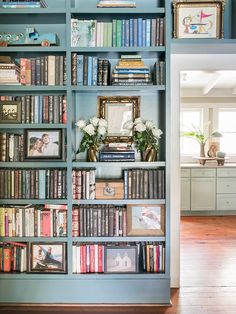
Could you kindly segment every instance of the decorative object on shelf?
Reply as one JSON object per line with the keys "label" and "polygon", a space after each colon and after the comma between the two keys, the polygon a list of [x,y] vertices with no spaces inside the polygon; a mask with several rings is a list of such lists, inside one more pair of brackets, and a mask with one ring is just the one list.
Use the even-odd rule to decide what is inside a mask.
{"label": "decorative object on shelf", "polygon": [[137,204],[139,205],[127,205],[127,234],[130,236],[139,236],[143,235],[150,236],[164,235],[164,218],[165,216],[164,205],[143,205]]}
{"label": "decorative object on shelf", "polygon": [[43,242],[36,242],[32,243],[31,242],[30,253],[29,272],[48,273],[67,273],[66,256],[66,243],[62,242],[50,242],[45,243]]}
{"label": "decorative object on shelf", "polygon": [[121,246],[105,246],[105,249],[104,254],[105,252],[104,261],[105,263],[104,268],[104,272],[107,273],[134,273],[138,272],[138,250],[137,252],[138,247],[133,245],[127,246],[129,245],[125,245]]}
{"label": "decorative object on shelf", "polygon": [[129,121],[133,122],[137,118],[140,116],[140,96],[113,96],[109,97],[99,96],[98,99],[98,114],[99,118],[106,119],[108,124],[107,134],[106,138],[106,142],[124,142],[128,143],[133,141],[133,130],[125,128],[124,125]]}
{"label": "decorative object on shelf", "polygon": [[94,162],[98,161],[97,153],[106,136],[107,132],[108,124],[106,120],[102,118],[92,117],[87,121],[80,119],[76,124],[83,133],[84,135],[76,154],[83,152],[87,149],[87,161]]}
{"label": "decorative object on shelf", "polygon": [[24,139],[25,137],[25,160],[47,160],[56,159],[63,160],[63,152],[64,146],[63,144],[64,138],[62,129],[26,129]]}
{"label": "decorative object on shelf", "polygon": [[9,124],[21,123],[21,102],[17,101],[0,101],[0,123]]}
{"label": "decorative object on shelf", "polygon": [[225,0],[213,1],[214,0],[206,1],[197,1],[193,0],[189,2],[183,1],[173,0],[174,14],[174,25],[173,38],[192,38],[196,39],[207,38],[214,38],[218,39],[224,37],[223,24],[223,20]]}
{"label": "decorative object on shelf", "polygon": [[223,166],[226,158],[227,159],[229,158],[227,157],[221,157],[223,158],[219,157],[192,157],[198,160],[200,164],[204,166],[207,160],[208,161],[212,161],[216,160],[218,165],[219,166]]}
{"label": "decorative object on shelf", "polygon": [[54,33],[50,33],[39,35],[39,34],[34,27],[26,27],[24,33],[11,33],[1,32],[0,35],[0,46],[20,46],[25,45],[30,46],[37,45],[46,46],[55,45],[59,45],[59,40],[56,34]]}
{"label": "decorative object on shelf", "polygon": [[133,140],[137,147],[137,150],[142,153],[141,154],[142,161],[156,161],[157,159],[157,154],[159,150],[159,139],[160,139],[163,132],[155,125],[153,121],[147,120],[147,121],[140,119],[142,118],[136,118],[133,123],[131,120],[126,122],[124,126],[127,130],[133,130]]}
{"label": "decorative object on shelf", "polygon": [[207,136],[197,127],[193,125],[191,130],[183,132],[182,135],[183,136],[189,137],[195,139],[200,145],[200,157],[205,157],[205,145],[207,141],[211,138],[217,138],[222,137],[222,134],[218,131],[216,130],[212,132],[209,136]]}
{"label": "decorative object on shelf", "polygon": [[99,0],[97,4],[97,7],[100,8],[135,8],[136,6],[136,5],[135,1],[131,0]]}
{"label": "decorative object on shelf", "polygon": [[105,179],[97,179],[96,182],[96,199],[124,199],[124,184],[123,179],[109,179],[111,180]]}
{"label": "decorative object on shelf", "polygon": [[44,0],[26,1],[14,1],[9,0],[5,1],[1,1],[0,4],[0,8],[11,9],[20,8],[18,9],[33,8],[46,8],[47,6],[46,2]]}

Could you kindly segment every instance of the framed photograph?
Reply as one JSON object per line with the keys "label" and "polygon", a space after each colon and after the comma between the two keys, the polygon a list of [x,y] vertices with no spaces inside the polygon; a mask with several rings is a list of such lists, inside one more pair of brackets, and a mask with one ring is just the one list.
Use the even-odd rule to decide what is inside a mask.
{"label": "framed photograph", "polygon": [[10,124],[21,123],[21,102],[15,101],[0,101],[0,123]]}
{"label": "framed photograph", "polygon": [[63,140],[62,129],[25,129],[25,160],[44,160],[57,159],[62,160]]}
{"label": "framed photograph", "polygon": [[67,273],[66,254],[66,243],[55,242],[51,243],[39,242],[35,242],[30,244],[29,263],[29,272],[46,273]]}
{"label": "framed photograph", "polygon": [[173,1],[174,13],[174,33],[173,31],[174,38],[214,38],[216,39],[223,38],[223,21],[224,1],[222,0],[216,1],[212,0],[206,1],[195,1],[193,0],[188,2],[180,1]]}
{"label": "framed photograph", "polygon": [[134,273],[138,272],[138,268],[137,247],[135,246],[129,246],[126,245],[122,246],[109,246],[105,247],[104,256],[105,261],[104,266],[104,272],[107,273]]}
{"label": "framed photograph", "polygon": [[132,142],[132,131],[123,128],[124,124],[128,121],[133,121],[140,116],[140,96],[135,97],[123,96],[116,96],[108,97],[98,96],[98,117],[107,120],[108,123],[107,142]]}
{"label": "framed photograph", "polygon": [[165,234],[165,218],[164,220],[165,214],[164,205],[146,205],[148,204],[142,205],[127,205],[127,234],[130,236],[156,236],[160,235],[160,236]]}

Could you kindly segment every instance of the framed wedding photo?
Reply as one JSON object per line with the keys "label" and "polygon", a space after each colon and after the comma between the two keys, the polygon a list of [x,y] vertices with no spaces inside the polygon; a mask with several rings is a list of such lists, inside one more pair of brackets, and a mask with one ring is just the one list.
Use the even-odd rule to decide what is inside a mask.
{"label": "framed wedding photo", "polygon": [[206,1],[178,1],[173,1],[174,15],[174,28],[173,37],[181,39],[206,39],[213,38],[218,39],[223,38],[223,21],[224,1],[222,0],[216,1],[212,0]]}
{"label": "framed wedding photo", "polygon": [[0,101],[0,123],[3,124],[12,124],[21,123],[21,103],[17,101]]}
{"label": "framed wedding photo", "polygon": [[67,273],[66,254],[66,243],[64,242],[60,243],[60,242],[47,243],[43,242],[35,242],[30,244],[29,261],[29,272],[46,273]]}
{"label": "framed wedding photo", "polygon": [[104,256],[104,272],[107,273],[134,273],[138,272],[138,269],[137,246],[129,246],[125,245],[123,246],[109,246],[105,247]]}
{"label": "framed wedding photo", "polygon": [[62,129],[25,129],[25,160],[48,160],[55,159],[62,160],[63,156],[62,157],[63,145],[63,134]]}
{"label": "framed wedding photo", "polygon": [[164,220],[165,214],[164,205],[158,205],[153,204],[149,205],[145,204],[145,205],[139,205],[133,204],[135,205],[127,205],[127,232],[128,236],[160,236],[164,235],[165,231],[165,218]]}

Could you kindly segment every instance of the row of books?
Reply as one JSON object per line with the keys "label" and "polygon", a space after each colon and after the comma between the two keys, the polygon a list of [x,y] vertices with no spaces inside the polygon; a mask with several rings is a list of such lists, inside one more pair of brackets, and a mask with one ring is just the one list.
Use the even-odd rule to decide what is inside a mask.
{"label": "row of books", "polygon": [[0,242],[0,272],[26,272],[27,270],[27,244],[25,243],[6,243]]}
{"label": "row of books", "polygon": [[71,18],[71,43],[72,47],[141,47],[160,46],[164,46],[165,42],[164,34],[165,32],[165,18],[157,18],[147,19],[140,17],[125,19],[114,19],[110,22],[100,22],[96,20],[79,20],[75,18]]}
{"label": "row of books", "polygon": [[83,85],[88,86],[103,86],[110,85],[110,64],[109,60],[105,59],[101,59],[95,56],[81,55],[76,53],[72,53],[72,85],[76,85],[81,86]]}
{"label": "row of books", "polygon": [[12,61],[10,57],[6,56],[1,56],[0,59],[0,83],[1,85],[5,84],[16,85],[20,85],[20,66],[16,61]]}
{"label": "row of books", "polygon": [[106,236],[113,237],[121,237],[127,235],[127,211],[125,206],[103,205],[80,205],[78,206],[74,206],[72,212],[72,236],[77,237],[102,237]]}
{"label": "row of books", "polygon": [[73,169],[72,172],[72,185],[73,199],[88,199],[92,200],[95,199],[96,194],[95,175],[95,169],[90,168],[84,169]]}
{"label": "row of books", "polygon": [[18,1],[14,0],[2,0],[0,3],[0,8],[7,8],[5,9],[12,8],[46,8],[47,6],[46,2],[43,0],[25,0],[27,1],[22,0]]}
{"label": "row of books", "polygon": [[[6,96],[0,95],[0,100],[3,107],[3,116],[4,114],[4,108],[16,106],[19,113],[19,122],[17,118],[17,123],[67,123],[67,103],[65,95],[48,95],[44,96],[40,95],[35,96],[31,95],[21,96]],[[7,109],[5,109],[6,113],[7,115]],[[16,123],[15,119],[13,122]]]}
{"label": "row of books", "polygon": [[88,243],[74,242],[72,248],[73,261],[72,268],[73,273],[139,273],[145,272],[150,273],[165,273],[165,249],[164,242],[141,242],[119,243]]}
{"label": "row of books", "polygon": [[35,206],[29,205],[25,207],[19,206],[0,207],[0,237],[57,237],[62,237],[67,235],[67,205],[53,205],[47,204],[44,206]]}
{"label": "row of books", "polygon": [[0,162],[14,162],[23,161],[24,159],[24,135],[22,134],[15,134],[3,132],[1,132],[0,135]]}
{"label": "row of books", "polygon": [[146,66],[140,55],[122,55],[121,58],[118,63],[114,68],[112,74],[112,85],[146,85],[151,84],[151,78],[150,67]]}
{"label": "row of books", "polygon": [[3,199],[65,199],[67,196],[67,189],[66,170],[62,169],[0,169],[0,198]]}
{"label": "row of books", "polygon": [[133,169],[124,169],[123,176],[124,174],[124,199],[161,199],[165,198],[165,173],[164,169],[139,169],[135,168]]}

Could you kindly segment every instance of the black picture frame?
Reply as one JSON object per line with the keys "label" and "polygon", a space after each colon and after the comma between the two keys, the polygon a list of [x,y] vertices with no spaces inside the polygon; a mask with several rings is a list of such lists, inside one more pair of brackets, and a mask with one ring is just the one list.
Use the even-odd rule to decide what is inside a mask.
{"label": "black picture frame", "polygon": [[[31,160],[32,161],[38,161],[59,160],[63,160],[64,138],[63,129],[25,129],[24,138],[24,159],[27,161]],[[50,142],[47,143],[46,144],[45,140]]]}
{"label": "black picture frame", "polygon": [[54,273],[58,273],[67,274],[67,247],[65,242],[34,242],[30,243],[29,254],[28,253],[29,258],[28,265],[28,272],[33,273],[47,273],[49,274]]}
{"label": "black picture frame", "polygon": [[104,273],[137,273],[138,271],[138,250],[137,246],[129,246],[125,245],[123,246],[106,246],[104,249]]}
{"label": "black picture frame", "polygon": [[21,123],[21,102],[17,101],[0,101],[0,124],[14,124]]}

